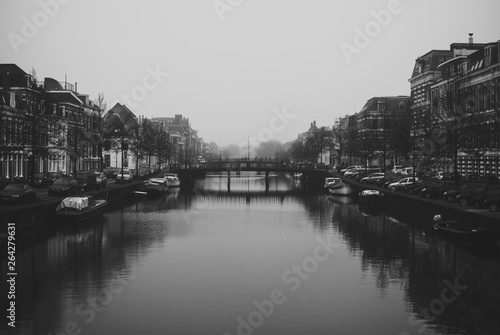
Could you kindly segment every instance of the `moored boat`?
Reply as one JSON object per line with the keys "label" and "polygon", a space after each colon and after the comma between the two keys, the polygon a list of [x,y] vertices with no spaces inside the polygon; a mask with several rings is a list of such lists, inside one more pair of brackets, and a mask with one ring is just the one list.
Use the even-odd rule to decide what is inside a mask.
{"label": "moored boat", "polygon": [[164,178],[166,178],[168,182],[168,186],[171,187],[179,187],[180,185],[180,180],[177,174],[173,173],[165,173],[164,176]]}
{"label": "moored boat", "polygon": [[361,191],[358,195],[359,203],[364,204],[371,204],[373,205],[380,204],[384,203],[384,193],[377,190],[371,189]]}
{"label": "moored boat", "polygon": [[[328,194],[335,195],[352,195],[356,193],[356,190],[350,186],[344,183],[341,178],[327,178],[325,181],[325,188]],[[327,182],[328,179],[328,184]]]}
{"label": "moored boat", "polygon": [[81,221],[90,219],[99,215],[103,213],[107,206],[107,200],[97,199],[97,200],[91,195],[87,196],[78,196],[68,197],[64,198],[56,208],[56,217],[62,221]]}
{"label": "moored boat", "polygon": [[434,216],[433,220],[434,220],[433,228],[438,232],[444,236],[455,239],[460,241],[471,242],[476,242],[480,243],[485,242],[493,242],[498,244],[499,236],[497,232],[492,230],[487,229],[483,227],[477,227],[468,225],[457,220],[444,220],[440,214]]}
{"label": "moored boat", "polygon": [[146,192],[148,196],[149,195],[160,195],[168,192],[169,184],[169,183],[166,178],[151,178],[147,180],[139,187],[139,192]]}

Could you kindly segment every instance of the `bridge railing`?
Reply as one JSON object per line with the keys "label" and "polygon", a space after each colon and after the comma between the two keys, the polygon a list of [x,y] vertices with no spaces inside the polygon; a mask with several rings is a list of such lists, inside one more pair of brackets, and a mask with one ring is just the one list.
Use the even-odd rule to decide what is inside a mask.
{"label": "bridge railing", "polygon": [[251,168],[260,169],[289,170],[295,170],[299,171],[304,170],[325,170],[326,166],[323,164],[299,164],[289,163],[282,161],[273,161],[251,160],[222,160],[218,161],[212,161],[201,163],[187,165],[181,166],[181,168],[196,169],[211,169],[211,168],[219,170],[222,169],[253,169]]}

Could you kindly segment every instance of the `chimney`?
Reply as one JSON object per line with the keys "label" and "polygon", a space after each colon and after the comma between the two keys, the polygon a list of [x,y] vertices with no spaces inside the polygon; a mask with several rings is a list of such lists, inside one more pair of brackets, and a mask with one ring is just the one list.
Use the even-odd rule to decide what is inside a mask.
{"label": "chimney", "polygon": [[77,87],[77,82],[75,82],[74,91],[77,92],[78,92]]}
{"label": "chimney", "polygon": [[470,32],[469,35],[469,44],[472,45],[473,43],[473,32]]}

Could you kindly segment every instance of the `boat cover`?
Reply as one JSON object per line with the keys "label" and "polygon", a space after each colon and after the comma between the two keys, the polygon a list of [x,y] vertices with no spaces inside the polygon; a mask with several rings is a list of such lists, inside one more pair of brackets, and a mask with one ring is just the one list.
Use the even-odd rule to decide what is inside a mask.
{"label": "boat cover", "polygon": [[58,211],[64,208],[72,208],[78,210],[80,210],[89,206],[89,198],[87,197],[66,197],[66,198],[62,200],[60,204],[57,206],[56,211]]}

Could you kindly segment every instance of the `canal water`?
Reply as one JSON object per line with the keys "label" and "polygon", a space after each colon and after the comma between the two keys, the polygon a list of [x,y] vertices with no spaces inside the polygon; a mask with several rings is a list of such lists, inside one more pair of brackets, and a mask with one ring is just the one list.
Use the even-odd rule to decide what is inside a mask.
{"label": "canal water", "polygon": [[[0,333],[25,334],[177,334],[288,334],[396,335],[419,334],[500,334],[500,262],[497,250],[467,245],[459,245],[443,240],[430,229],[430,223],[414,219],[419,216],[408,208],[359,208],[355,198],[330,198],[322,194],[303,194],[299,181],[288,175],[273,175],[266,195],[264,175],[232,175],[231,192],[227,192],[227,177],[216,175],[197,181],[194,191],[185,193],[174,190],[166,197],[153,199],[128,199],[103,215],[100,219],[72,226],[52,226],[42,232],[18,232],[16,299],[16,329],[9,328],[4,315]],[[7,296],[6,275],[2,270],[2,297]],[[2,269],[6,268],[6,257],[1,262]]]}

